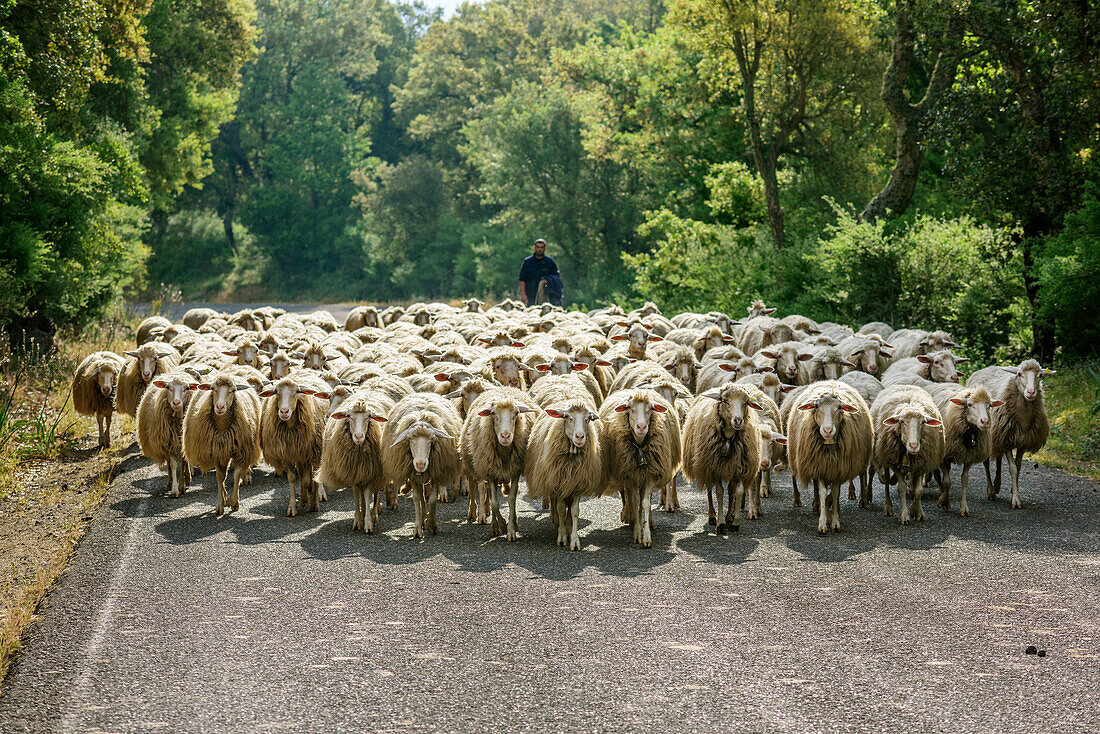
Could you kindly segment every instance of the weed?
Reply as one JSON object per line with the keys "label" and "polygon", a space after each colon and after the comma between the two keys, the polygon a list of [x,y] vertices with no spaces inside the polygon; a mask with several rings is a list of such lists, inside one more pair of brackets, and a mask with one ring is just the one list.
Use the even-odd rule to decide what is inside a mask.
{"label": "weed", "polygon": [[27,423],[25,419],[18,418],[14,410],[15,397],[25,376],[25,367],[20,367],[16,372],[10,384],[4,389],[3,394],[0,398],[0,455],[5,455],[10,444],[24,429]]}

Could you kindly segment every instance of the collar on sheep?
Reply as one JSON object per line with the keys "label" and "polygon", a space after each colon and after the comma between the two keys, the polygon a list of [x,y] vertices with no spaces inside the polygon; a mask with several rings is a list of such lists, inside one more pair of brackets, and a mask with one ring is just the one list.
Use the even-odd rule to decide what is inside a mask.
{"label": "collar on sheep", "polygon": [[648,466],[648,460],[645,451],[648,445],[651,435],[649,432],[640,444],[636,442],[633,432],[630,433],[630,441],[635,453],[635,460],[639,468],[644,468]]}

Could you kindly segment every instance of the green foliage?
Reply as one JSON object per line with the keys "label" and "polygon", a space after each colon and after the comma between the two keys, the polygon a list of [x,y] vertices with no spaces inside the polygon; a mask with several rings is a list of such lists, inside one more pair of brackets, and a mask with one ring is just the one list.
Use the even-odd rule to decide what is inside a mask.
{"label": "green foliage", "polygon": [[1060,234],[1052,238],[1041,252],[1037,266],[1037,279],[1039,283],[1039,317],[1052,326],[1064,355],[1078,358],[1097,355],[1100,351],[1100,186],[1091,182],[1081,206],[1067,216],[1065,228]]}
{"label": "green foliage", "polygon": [[[158,237],[153,242],[153,252],[148,263],[149,282],[173,284],[188,294],[204,293],[209,294],[220,292],[224,280],[233,268],[232,259],[233,254],[226,246],[223,220],[212,211],[197,209],[186,209],[168,217]],[[194,263],[202,263],[202,267],[196,267]],[[242,232],[238,232],[237,237],[242,238]]]}
{"label": "green foliage", "polygon": [[838,320],[856,325],[875,320],[917,328],[949,330],[966,347],[967,355],[988,360],[1022,330],[1022,326],[1012,315],[1025,295],[1011,232],[979,225],[965,216],[953,220],[921,215],[911,223],[888,228],[881,222],[870,224],[856,220],[854,213],[837,207],[837,219],[809,260],[821,270],[812,291],[825,313]]}

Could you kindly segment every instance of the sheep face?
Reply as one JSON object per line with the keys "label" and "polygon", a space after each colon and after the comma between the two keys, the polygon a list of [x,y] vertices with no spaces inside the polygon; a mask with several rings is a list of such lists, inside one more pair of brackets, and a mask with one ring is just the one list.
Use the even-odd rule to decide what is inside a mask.
{"label": "sheep face", "polygon": [[855,364],[844,359],[838,350],[834,348],[828,348],[822,353],[811,358],[814,362],[820,364],[823,373],[826,380],[835,380],[839,379],[842,373],[842,367],[855,368]]}
{"label": "sheep face", "polygon": [[232,378],[221,377],[212,384],[208,383],[202,383],[198,385],[198,389],[206,391],[213,391],[213,398],[212,403],[214,413],[219,416],[227,414],[229,410],[233,405],[235,400],[235,392],[251,389],[250,385],[246,383],[240,384],[233,382]]}
{"label": "sheep face", "polygon": [[510,400],[495,403],[492,407],[480,411],[479,415],[483,417],[493,416],[495,433],[497,441],[500,445],[506,447],[511,446],[514,442],[518,415],[529,412],[533,412],[534,409],[522,405],[518,406]]}
{"label": "sheep face", "polygon": [[701,366],[692,359],[679,358],[664,364],[665,369],[671,374],[686,385],[690,384],[695,370]]}
{"label": "sheep face", "polygon": [[965,396],[957,396],[949,399],[951,403],[966,409],[966,419],[969,424],[981,430],[987,429],[990,424],[990,408],[999,407],[1005,403],[1000,400],[993,401],[983,386],[975,389]]}
{"label": "sheep face", "polygon": [[237,358],[237,363],[243,365],[252,366],[256,366],[257,356],[259,351],[255,344],[249,340],[245,340],[232,351],[224,351],[225,356],[232,356]]}
{"label": "sheep face", "polygon": [[1007,372],[1014,375],[1013,384],[1027,402],[1033,401],[1042,394],[1041,385],[1041,375],[1052,374],[1052,372],[1041,367],[1036,360],[1027,360],[1015,367],[1001,367]]}
{"label": "sheep face", "polygon": [[174,375],[166,379],[153,380],[151,384],[155,387],[165,390],[164,398],[175,416],[181,417],[185,406],[185,399],[189,392],[196,389],[197,385],[179,375]]}
{"label": "sheep face", "polygon": [[347,386],[341,385],[332,389],[329,394],[329,404],[327,416],[332,417],[339,407],[351,396],[352,392],[351,388]]}
{"label": "sheep face", "polygon": [[936,351],[940,351],[958,346],[945,331],[936,331],[931,333],[919,342],[920,346],[924,347],[927,353],[931,353]]}
{"label": "sheep face", "polygon": [[117,381],[117,368],[111,364],[102,364],[95,372],[98,387],[102,395],[109,398],[113,395]]}
{"label": "sheep face", "polygon": [[[522,388],[522,383],[520,373],[520,364],[518,360],[510,357],[499,357],[492,360],[492,367],[494,376],[502,385],[515,388]],[[528,366],[523,365],[524,369]]]}
{"label": "sheep face", "polygon": [[913,406],[908,406],[883,420],[884,426],[894,431],[899,441],[903,442],[908,453],[914,455],[920,453],[924,426],[939,426],[943,423],[938,419],[927,415],[921,410]]}
{"label": "sheep face", "polygon": [[259,344],[259,350],[270,358],[275,356],[281,348],[274,336],[266,334]]}
{"label": "sheep face", "polygon": [[929,354],[916,356],[917,360],[922,363],[930,365],[929,378],[934,382],[959,382],[959,376],[955,365],[968,361],[966,358],[955,357],[948,349]]}
{"label": "sheep face", "polygon": [[453,440],[451,436],[445,432],[432,426],[428,423],[421,421],[414,424],[400,434],[394,442],[394,446],[404,442],[406,443],[412,459],[412,465],[415,472],[419,474],[426,472],[429,466],[431,450],[436,439]]}
{"label": "sheep face", "polygon": [[776,360],[775,369],[776,374],[793,380],[798,374],[798,362],[811,360],[815,356],[810,353],[800,353],[797,346],[790,344],[785,344],[772,349],[762,350],[761,354],[770,359]]}
{"label": "sheep face", "polygon": [[697,348],[701,349],[701,353],[709,349],[733,342],[733,338],[723,332],[722,328],[716,325],[707,328],[697,342]]}
{"label": "sheep face", "polygon": [[331,419],[345,421],[347,430],[353,442],[357,445],[363,444],[369,432],[371,419],[377,422],[387,422],[387,417],[373,414],[365,402],[358,401],[347,410],[338,410],[331,415]]}
{"label": "sheep face", "polygon": [[746,391],[737,385],[730,385],[719,391],[715,390],[705,393],[701,396],[713,399],[718,402],[718,415],[726,428],[736,431],[743,430],[746,420],[746,409],[762,410],[762,406],[752,400]]}
{"label": "sheep face", "polygon": [[635,441],[640,442],[644,440],[648,434],[652,416],[654,412],[666,412],[665,406],[651,402],[646,396],[636,396],[631,400],[623,403],[616,407],[616,413],[628,413],[628,419]]}
{"label": "sheep face", "polygon": [[329,358],[324,353],[322,349],[316,345],[312,345],[304,354],[299,357],[303,359],[303,366],[307,368],[319,371],[323,370],[326,362]]}
{"label": "sheep face", "polygon": [[781,446],[787,444],[787,438],[778,432],[769,424],[765,423],[759,429],[761,451],[760,455],[760,470],[765,471],[770,469],[781,459]]}
{"label": "sheep face", "polygon": [[[720,365],[720,369],[731,373],[731,379],[735,381],[756,371],[756,365],[750,357],[744,357],[729,364]],[[772,371],[770,367],[766,370],[762,369],[761,371]]]}
{"label": "sheep face", "polygon": [[279,380],[285,377],[289,374],[291,363],[289,356],[285,352],[279,351],[272,357],[270,365],[270,375],[273,380]]}
{"label": "sheep face", "polygon": [[293,417],[302,396],[316,396],[322,399],[330,399],[330,395],[326,393],[319,393],[310,389],[300,387],[295,381],[285,377],[273,387],[266,388],[258,394],[264,398],[275,397],[277,406],[277,417],[283,421],[288,421]]}
{"label": "sheep face", "polygon": [[475,298],[465,300],[464,303],[467,312],[476,313],[482,312],[483,301]]}
{"label": "sheep face", "polygon": [[647,342],[652,341],[663,341],[662,337],[650,335],[649,330],[650,328],[640,323],[628,324],[628,322],[619,322],[619,326],[628,327],[628,331],[624,334],[617,335],[611,338],[616,341],[628,341],[631,351],[641,352],[645,350]]}
{"label": "sheep face", "polygon": [[574,407],[564,411],[553,409],[546,409],[547,415],[565,421],[565,434],[571,441],[571,452],[575,453],[579,449],[584,448],[588,439],[588,424],[600,418],[595,412],[579,407]]}
{"label": "sheep face", "polygon": [[770,315],[777,310],[774,308],[767,308],[764,301],[760,300],[755,300],[751,305],[747,307],[748,317],[750,318],[760,316]]}
{"label": "sheep face", "polygon": [[819,434],[825,444],[835,444],[837,440],[837,429],[843,419],[842,413],[855,413],[859,410],[856,406],[841,402],[837,396],[830,393],[826,393],[813,400],[798,406],[798,410],[812,410],[815,422],[818,427]]}
{"label": "sheep face", "polygon": [[146,344],[137,350],[124,352],[127,355],[133,357],[138,361],[140,367],[142,380],[148,384],[157,373],[157,363],[159,359],[165,358],[171,356],[172,352],[158,352],[153,345]]}
{"label": "sheep face", "polygon": [[541,372],[549,372],[556,375],[566,375],[573,371],[579,371],[587,369],[589,366],[587,363],[573,360],[563,353],[547,363],[537,365],[536,369]]}

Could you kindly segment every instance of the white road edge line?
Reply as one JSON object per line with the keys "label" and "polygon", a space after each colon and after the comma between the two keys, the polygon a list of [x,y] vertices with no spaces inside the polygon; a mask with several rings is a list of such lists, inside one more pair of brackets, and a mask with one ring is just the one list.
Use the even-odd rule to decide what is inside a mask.
{"label": "white road edge line", "polygon": [[85,712],[84,706],[87,701],[90,690],[90,682],[93,672],[93,662],[102,644],[115,609],[115,602],[121,592],[121,586],[136,549],[139,532],[147,519],[147,511],[152,496],[146,495],[142,500],[136,517],[132,519],[130,528],[126,538],[117,568],[114,572],[104,601],[97,616],[93,632],[84,649],[80,674],[74,686],[67,711],[59,729],[63,732],[75,732],[77,723]]}

